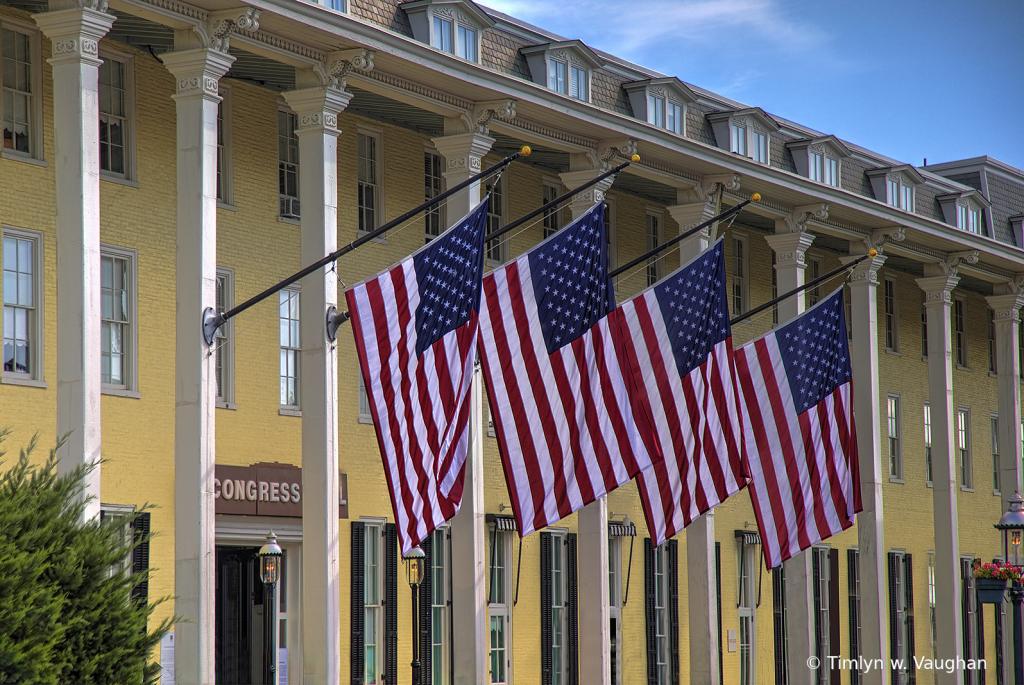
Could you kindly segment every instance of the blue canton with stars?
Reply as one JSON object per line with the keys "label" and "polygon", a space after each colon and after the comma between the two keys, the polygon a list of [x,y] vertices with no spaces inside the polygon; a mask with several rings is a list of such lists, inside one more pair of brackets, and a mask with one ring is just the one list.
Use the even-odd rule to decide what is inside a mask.
{"label": "blue canton with stars", "polygon": [[578,338],[615,307],[612,286],[607,269],[607,246],[604,223],[604,206],[602,202],[531,251],[528,256],[535,298],[547,350],[549,354]]}
{"label": "blue canton with stars", "polygon": [[797,413],[802,413],[813,407],[852,377],[850,364],[846,324],[842,290],[838,291],[793,321],[779,328],[775,334],[786,372]]}
{"label": "blue canton with stars", "polygon": [[663,317],[680,378],[684,377],[706,361],[714,346],[731,335],[731,328],[727,307],[726,282],[722,242],[721,238],[715,245],[658,284],[653,289]]}
{"label": "blue canton with stars", "polygon": [[440,338],[466,323],[479,308],[483,262],[483,243],[488,202],[484,201],[458,225],[451,228],[419,251],[413,256],[420,300],[416,313],[416,352],[418,356]]}

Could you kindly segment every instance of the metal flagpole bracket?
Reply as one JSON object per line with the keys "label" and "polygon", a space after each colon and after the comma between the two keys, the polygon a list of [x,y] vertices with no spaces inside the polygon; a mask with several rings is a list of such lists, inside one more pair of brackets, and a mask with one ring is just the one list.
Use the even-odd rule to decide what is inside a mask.
{"label": "metal flagpole bracket", "polygon": [[327,308],[326,317],[326,334],[329,342],[335,342],[337,337],[337,332],[341,325],[345,323],[350,317],[349,312],[339,312],[336,306],[332,305]]}
{"label": "metal flagpole bracket", "polygon": [[207,307],[203,313],[203,336],[208,346],[212,346],[216,337],[216,331],[224,322],[222,314],[218,314],[212,307]]}

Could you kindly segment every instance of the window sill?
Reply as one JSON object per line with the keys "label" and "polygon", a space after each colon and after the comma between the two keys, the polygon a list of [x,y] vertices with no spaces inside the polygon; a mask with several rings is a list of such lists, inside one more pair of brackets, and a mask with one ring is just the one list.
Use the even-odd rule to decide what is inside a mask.
{"label": "window sill", "polygon": [[976,491],[973,487],[963,486],[965,485],[960,485],[960,490],[964,492],[968,492],[972,493]]}
{"label": "window sill", "polygon": [[302,415],[301,409],[297,407],[288,407],[282,406],[279,410],[279,415],[286,416],[301,417]]}
{"label": "window sill", "polygon": [[[386,245],[389,243],[386,238],[382,236],[378,236],[380,237],[373,238],[370,242]],[[370,234],[369,232],[360,230],[357,229],[357,239],[360,239]]]}
{"label": "window sill", "polygon": [[999,490],[993,490],[993,496],[1001,497],[1001,491]]}
{"label": "window sill", "polygon": [[141,394],[137,391],[111,386],[103,386],[101,392],[104,395],[122,397],[132,399],[141,399]]}
{"label": "window sill", "polygon": [[926,487],[931,488],[933,488],[933,482],[931,481],[926,481]]}
{"label": "window sill", "polygon": [[217,208],[222,209],[229,211],[237,211],[237,207],[235,205],[218,200],[217,203]]}
{"label": "window sill", "polygon": [[989,374],[989,377],[995,378],[999,377],[997,373],[990,370],[988,376]]}
{"label": "window sill", "polygon": [[899,478],[895,476],[889,476],[889,482],[892,483],[901,484],[905,484],[905,480],[901,478]]}
{"label": "window sill", "polygon": [[283,217],[279,215],[277,219],[279,223],[283,223],[297,226],[301,226],[300,220],[287,217]]}
{"label": "window sill", "polygon": [[929,359],[927,355],[922,355],[921,360],[926,363],[930,360]]}
{"label": "window sill", "polygon": [[21,374],[3,374],[0,378],[0,383],[7,385],[13,385],[46,389],[49,385],[44,381],[22,376]]}
{"label": "window sill", "polygon": [[111,175],[101,172],[100,180],[122,185],[136,189],[140,189],[140,184],[136,181],[121,177]]}
{"label": "window sill", "polygon": [[2,155],[0,155],[3,159],[7,159],[15,161],[23,162],[44,168],[48,168],[48,163],[44,160],[38,159],[24,154],[11,151],[7,149],[2,149]]}
{"label": "window sill", "polygon": [[237,405],[233,403],[225,402],[223,400],[217,399],[216,402],[216,408],[221,409],[231,410],[233,411],[237,410]]}
{"label": "window sill", "polygon": [[888,348],[886,348],[885,352],[890,355],[901,357],[903,356],[899,351]]}
{"label": "window sill", "polygon": [[956,363],[955,367],[957,370],[969,372],[972,370],[969,366],[964,366]]}
{"label": "window sill", "polygon": [[372,416],[368,415],[360,414],[358,418],[358,423],[363,424],[368,424],[372,425],[373,421]]}

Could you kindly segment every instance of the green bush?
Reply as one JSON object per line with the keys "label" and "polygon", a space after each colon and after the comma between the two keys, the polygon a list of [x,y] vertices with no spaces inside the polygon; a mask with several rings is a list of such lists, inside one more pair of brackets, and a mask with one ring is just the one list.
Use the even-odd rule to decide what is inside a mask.
{"label": "green bush", "polygon": [[[43,465],[33,466],[30,459],[39,439],[35,435],[14,465],[0,476],[0,683],[140,684],[157,682],[160,666],[150,661],[152,651],[173,623],[170,618],[148,633],[148,620],[158,602],[132,597],[132,591],[148,580],[148,570],[133,573],[127,561],[136,547],[148,542],[149,534],[137,534],[133,526],[134,516],[107,517],[102,521],[83,519],[86,504],[82,494],[84,478],[91,468],[83,466],[67,474],[58,474],[56,452],[64,440],[58,442]],[[4,468],[2,443],[10,430],[0,430],[0,469]]]}

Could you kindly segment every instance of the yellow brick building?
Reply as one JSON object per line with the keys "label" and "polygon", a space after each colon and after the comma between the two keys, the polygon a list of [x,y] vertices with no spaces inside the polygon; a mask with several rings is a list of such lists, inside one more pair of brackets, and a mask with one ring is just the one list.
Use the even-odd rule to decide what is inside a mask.
{"label": "yellow brick building", "polygon": [[[175,676],[179,683],[258,682],[263,602],[251,555],[273,528],[287,551],[280,604],[281,683],[409,682],[411,602],[400,563],[387,549],[393,514],[348,325],[332,344],[324,334],[326,306],[343,304],[343,290],[410,255],[484,196],[480,183],[451,197],[435,218],[417,216],[229,321],[210,347],[202,338],[203,309],[227,310],[527,144],[534,153],[509,165],[489,213],[499,227],[639,153],[641,161],[567,203],[552,227],[602,198],[608,204],[613,269],[757,192],[765,199],[615,280],[620,303],[672,271],[710,239],[724,236],[731,311],[737,315],[877,247],[881,255],[856,268],[846,285],[864,505],[858,525],[771,573],[764,569],[749,496],[740,492],[659,551],[650,550],[639,495],[631,483],[545,532],[516,539],[497,446],[479,387],[466,503],[456,519],[432,539],[431,595],[422,601],[423,683],[911,683],[889,658],[985,658],[987,673],[916,671],[917,682],[1009,683],[1008,622],[976,603],[965,563],[1001,554],[994,524],[1021,483],[1020,381],[1024,172],[987,157],[916,168],[641,68],[461,0],[182,3],[175,0],[6,0],[0,7],[3,54],[3,146],[0,164],[4,318],[0,426],[13,428],[9,447],[70,432],[62,463],[105,460],[88,487],[94,513],[151,505],[150,597],[175,596],[152,619],[180,612],[191,620],[176,627]],[[527,251],[546,235],[540,216],[512,233],[487,268]],[[841,276],[777,307],[782,323],[844,282]],[[770,309],[732,327],[737,346],[773,329]],[[881,671],[807,667],[830,656],[886,662]],[[564,539],[582,561],[553,577],[551,555]],[[272,502],[277,482],[301,483],[301,502]],[[237,496],[248,481],[268,483],[266,499]]]}

